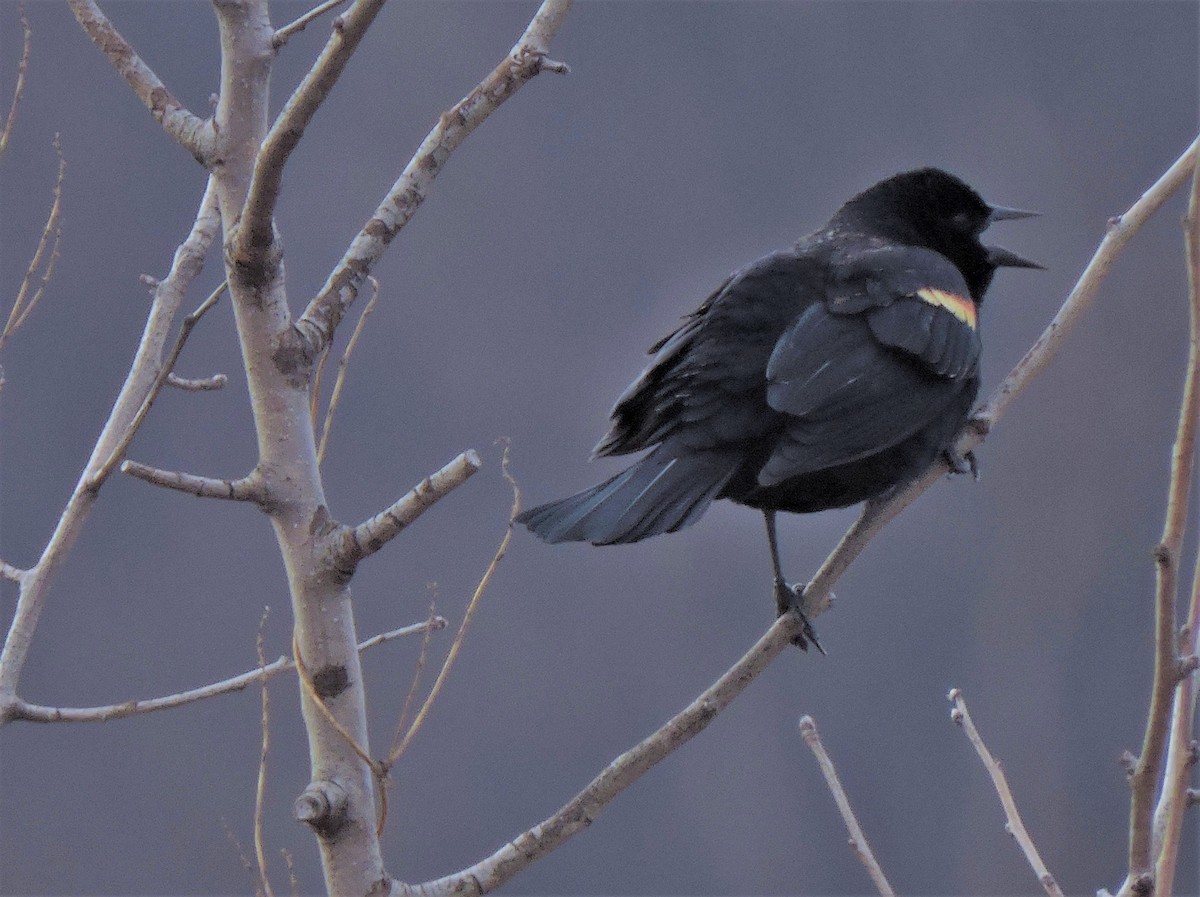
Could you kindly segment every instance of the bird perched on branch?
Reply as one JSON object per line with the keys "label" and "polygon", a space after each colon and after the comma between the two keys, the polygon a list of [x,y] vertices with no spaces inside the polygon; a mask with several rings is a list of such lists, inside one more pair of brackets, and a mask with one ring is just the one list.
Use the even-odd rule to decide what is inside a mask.
{"label": "bird perched on branch", "polygon": [[[1042,267],[1007,250],[983,245],[979,236],[993,222],[1036,214],[988,204],[959,178],[933,168],[902,173],[871,186],[845,203],[822,229],[733,273],[673,332],[651,347],[652,362],[615,402],[611,428],[593,452],[597,457],[651,450],[626,470],[581,493],[525,511],[516,518],[546,542],[585,541],[598,545],[628,543],[692,525],[714,500],[724,498],[761,510],[765,517],[778,613],[801,612],[803,590],[786,583],[779,566],[775,512],[806,513],[851,505],[883,495],[915,478],[942,456],[959,472],[975,459],[953,455],[952,440],[968,419],[979,388],[980,304],[997,267]],[[818,646],[806,619],[804,634]]]}

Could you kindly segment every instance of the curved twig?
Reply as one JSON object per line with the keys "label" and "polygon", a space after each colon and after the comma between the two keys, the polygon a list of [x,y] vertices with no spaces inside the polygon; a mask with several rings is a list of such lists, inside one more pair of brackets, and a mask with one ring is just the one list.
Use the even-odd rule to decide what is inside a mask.
{"label": "curved twig", "polygon": [[[291,658],[282,656],[276,660],[234,677],[168,696],[145,700],[132,700],[118,704],[79,708],[42,706],[18,700],[10,711],[12,719],[43,723],[60,722],[102,722],[179,707],[209,698],[242,690],[295,667]],[[446,628],[447,621],[439,616],[432,616],[425,621],[378,634],[360,643],[357,648],[361,652],[406,635],[436,631]]]}

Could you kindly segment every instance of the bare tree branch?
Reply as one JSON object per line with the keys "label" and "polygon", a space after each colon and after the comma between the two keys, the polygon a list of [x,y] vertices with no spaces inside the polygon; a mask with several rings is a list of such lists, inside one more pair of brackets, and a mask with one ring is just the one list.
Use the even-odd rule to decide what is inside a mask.
{"label": "bare tree branch", "polygon": [[801,735],[816,757],[819,766],[849,833],[851,848],[866,869],[881,897],[895,897],[895,893],[875,857],[851,807],[832,760],[822,744],[815,722],[811,716],[805,715],[798,721]]}
{"label": "bare tree branch", "polygon": [[505,444],[501,469],[513,492],[513,501],[506,530],[500,544],[468,603],[461,623],[441,668],[430,691],[405,735],[392,749],[385,765],[389,768],[399,760],[412,742],[440,693],[464,641],[465,636],[481,598],[506,552],[511,540],[513,523],[521,507],[520,489],[509,471],[509,446]]}
{"label": "bare tree branch", "polygon": [[233,254],[238,264],[252,270],[258,270],[266,264],[266,255],[274,247],[273,214],[280,194],[284,169],[288,158],[299,142],[316,112],[333,88],[383,4],[384,0],[355,0],[350,9],[336,20],[335,27],[323,51],[291,96],[264,139],[258,153],[236,236]]}
{"label": "bare tree branch", "polygon": [[409,221],[426,198],[435,179],[454,150],[507,99],[542,70],[566,71],[565,65],[546,59],[548,47],[570,6],[572,0],[546,0],[506,59],[468,95],[440,117],[374,214],[354,240],[316,297],[311,301],[289,336],[291,343],[287,348],[310,364],[330,342],[337,327],[358,294],[361,284],[393,238]]}
{"label": "bare tree branch", "polygon": [[[1154,864],[1156,893],[1163,896],[1172,894],[1190,774],[1196,763],[1195,718],[1197,691],[1196,655],[1200,652],[1200,549],[1193,558],[1193,580],[1185,625],[1180,636],[1175,664],[1181,668],[1177,687],[1172,688],[1173,696],[1165,769],[1155,812],[1150,857]],[[1184,245],[1188,279],[1189,333],[1188,358],[1176,438],[1172,452],[1172,469],[1162,547],[1169,572],[1159,563],[1159,590],[1169,590],[1173,621],[1177,590],[1175,581],[1181,554],[1196,447],[1196,429],[1200,411],[1200,155],[1194,167],[1188,208],[1184,221]],[[1145,825],[1148,820],[1142,814],[1138,821]]]}
{"label": "bare tree branch", "polygon": [[382,512],[356,526],[342,528],[336,564],[340,569],[351,568],[361,560],[375,553],[438,501],[463,483],[482,467],[482,461],[473,449],[468,449],[436,472],[432,474]]}
{"label": "bare tree branch", "polygon": [[192,331],[203,315],[216,304],[226,289],[228,283],[222,282],[194,311],[183,319],[174,346],[161,367],[159,372],[121,439],[117,442],[107,460],[100,464],[87,485],[89,489],[98,490],[122,458],[143,423],[160,391],[166,383]]}
{"label": "bare tree branch", "polygon": [[[268,872],[264,836],[264,814],[267,766],[270,743],[270,709],[268,684],[266,674],[260,677],[261,689],[261,738],[260,759],[256,786],[254,820],[254,836],[255,852],[260,884],[264,897],[274,897]],[[260,672],[265,670],[266,664],[264,649],[264,630],[269,612],[269,607],[264,607],[256,640],[256,650]]]}
{"label": "bare tree branch", "polygon": [[92,0],[67,0],[75,17],[93,43],[102,51],[153,117],[173,139],[202,164],[207,166],[211,160],[214,138],[211,120],[204,120],[189,111],[171,93],[154,72],[150,69]]}
{"label": "bare tree branch", "polygon": [[961,691],[956,688],[949,691],[948,698],[953,705],[951,719],[962,728],[976,751],[991,778],[1002,805],[1007,821],[1005,828],[1016,841],[1045,891],[1049,897],[1063,897],[1063,893],[1052,875],[1046,867],[1032,839],[1025,828],[1000,763],[992,755],[983,741],[972,721]]}
{"label": "bare tree branch", "polygon": [[[273,47],[277,50],[283,46],[293,35],[302,31],[313,20],[327,12],[346,2],[346,0],[327,0],[315,7],[289,24],[276,30],[272,42]],[[335,22],[335,28],[339,26]]]}
{"label": "bare tree branch", "polygon": [[233,480],[213,478],[174,471],[166,471],[126,459],[120,466],[120,471],[150,484],[200,497],[249,502],[261,505],[267,502],[267,494],[261,479],[254,473]]}
{"label": "bare tree branch", "polygon": [[[18,700],[12,710],[12,719],[41,723],[64,722],[102,722],[179,707],[217,696],[239,691],[296,667],[291,657],[282,656],[275,661],[234,677],[168,696],[145,700],[132,700],[118,704],[80,708],[54,707],[34,704]],[[443,630],[448,622],[440,616],[432,616],[425,621],[378,634],[360,643],[357,650],[364,651],[403,636]]]}
{"label": "bare tree branch", "polygon": [[[61,145],[60,137],[56,133],[53,143],[59,162],[51,208],[36,249],[24,276],[0,337],[0,349],[24,323],[43,297],[47,286],[52,278],[59,255],[62,231],[61,219],[62,213],[62,189],[65,176],[66,164]],[[43,272],[39,283],[30,298],[29,290],[39,271]],[[43,260],[48,247],[51,252],[43,268]]]}
{"label": "bare tree branch", "polygon": [[[372,276],[368,276],[372,291],[371,298],[363,308],[342,356],[339,361],[337,373],[324,420],[317,451],[318,463],[323,463],[334,416],[339,405],[346,378],[349,361],[365,327],[366,321],[377,304],[379,296],[379,281]],[[314,383],[313,392],[314,404],[318,397],[320,367],[318,367],[318,375]],[[328,355],[322,355],[322,366]]]}
{"label": "bare tree branch", "polygon": [[156,378],[171,324],[180,307],[185,290],[199,273],[218,226],[216,192],[210,179],[189,235],[177,249],[169,274],[156,288],[144,331],[129,372],[86,465],[48,543],[36,564],[21,577],[18,601],[0,657],[0,726],[12,719],[12,709],[17,699],[16,688],[54,575],[77,538],[98,495],[95,489],[89,488],[93,475],[122,437]]}
{"label": "bare tree branch", "polygon": [[13,582],[19,584],[27,572],[0,560],[0,576]]}
{"label": "bare tree branch", "polygon": [[0,159],[4,155],[14,127],[19,104],[23,94],[31,50],[31,40],[32,34],[25,11],[24,2],[18,4],[19,18],[23,32],[23,47],[21,57],[18,65],[17,76],[9,111],[2,130],[0,130]]}
{"label": "bare tree branch", "polygon": [[556,813],[513,839],[493,854],[472,866],[443,878],[416,885],[400,885],[392,893],[413,897],[472,897],[496,890],[524,869],[559,847],[591,824],[608,803],[675,750],[698,734],[789,646],[802,627],[793,614],[778,619],[744,656],[682,711],[641,742],[615,759],[581,791]]}

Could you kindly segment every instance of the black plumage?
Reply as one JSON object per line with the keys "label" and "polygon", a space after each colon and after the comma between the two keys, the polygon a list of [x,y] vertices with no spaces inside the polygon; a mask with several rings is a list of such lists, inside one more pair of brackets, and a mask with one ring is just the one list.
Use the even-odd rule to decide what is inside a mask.
{"label": "black plumage", "polygon": [[1008,251],[984,246],[979,235],[993,221],[1032,214],[990,205],[960,180],[938,169],[922,169],[883,180],[849,200],[821,230],[732,274],[672,333],[651,347],[652,362],[615,402],[610,430],[594,451],[597,456],[651,450],[630,467],[591,489],[526,511],[517,518],[546,542],[586,541],[601,545],[633,542],[692,524],[715,499],[726,498],[765,512],[780,613],[798,607],[798,596],[780,575],[774,532],[775,511],[810,512],[851,505],[880,495],[915,478],[949,448],[956,433],[967,420],[979,387],[979,306],[998,266],[1039,267]]}

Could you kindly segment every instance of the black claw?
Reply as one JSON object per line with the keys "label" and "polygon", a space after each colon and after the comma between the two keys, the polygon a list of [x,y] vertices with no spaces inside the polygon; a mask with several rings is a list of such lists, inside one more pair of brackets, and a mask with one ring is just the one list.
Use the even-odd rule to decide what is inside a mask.
{"label": "black claw", "polygon": [[791,585],[779,579],[775,583],[775,593],[778,615],[782,616],[789,613],[796,615],[800,620],[802,624],[801,632],[794,637],[793,643],[802,650],[807,651],[810,642],[824,657],[826,652],[820,643],[814,629],[807,617],[803,612],[803,587]]}
{"label": "black claw", "polygon": [[952,447],[946,450],[944,454],[951,474],[963,474],[970,473],[976,482],[980,479],[978,464],[975,454],[971,451],[961,454]]}

